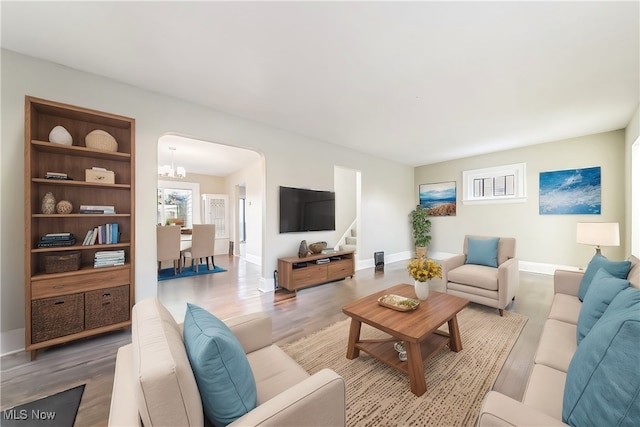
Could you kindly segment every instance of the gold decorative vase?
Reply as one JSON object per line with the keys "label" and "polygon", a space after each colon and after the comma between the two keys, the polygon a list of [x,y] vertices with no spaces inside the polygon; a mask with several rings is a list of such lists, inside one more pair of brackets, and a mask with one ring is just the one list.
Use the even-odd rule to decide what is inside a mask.
{"label": "gold decorative vase", "polygon": [[41,203],[41,213],[46,214],[54,214],[56,210],[56,200],[54,196],[51,192],[47,192],[44,196]]}

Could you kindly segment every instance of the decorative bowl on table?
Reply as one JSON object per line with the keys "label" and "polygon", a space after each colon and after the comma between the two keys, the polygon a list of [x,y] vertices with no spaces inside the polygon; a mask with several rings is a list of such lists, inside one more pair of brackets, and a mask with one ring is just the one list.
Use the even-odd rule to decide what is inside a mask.
{"label": "decorative bowl on table", "polygon": [[379,305],[399,311],[411,311],[417,309],[420,303],[420,301],[414,299],[392,294],[390,295],[385,295],[379,298],[378,301]]}
{"label": "decorative bowl on table", "polygon": [[322,252],[322,250],[326,249],[327,245],[327,242],[315,242],[317,243],[313,243],[308,246],[309,250],[314,254],[318,254]]}

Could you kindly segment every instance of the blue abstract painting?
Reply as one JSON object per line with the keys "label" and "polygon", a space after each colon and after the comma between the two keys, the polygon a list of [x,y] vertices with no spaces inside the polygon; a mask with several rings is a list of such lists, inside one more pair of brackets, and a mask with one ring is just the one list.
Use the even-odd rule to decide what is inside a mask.
{"label": "blue abstract painting", "polygon": [[601,214],[601,167],[596,167],[589,168],[553,171],[540,173],[539,184],[540,191],[539,206],[539,215],[571,214]]}
{"label": "blue abstract painting", "polygon": [[421,184],[419,187],[419,201],[421,206],[426,209],[428,214],[432,216],[456,216],[456,181],[451,182],[447,182],[430,184]]}

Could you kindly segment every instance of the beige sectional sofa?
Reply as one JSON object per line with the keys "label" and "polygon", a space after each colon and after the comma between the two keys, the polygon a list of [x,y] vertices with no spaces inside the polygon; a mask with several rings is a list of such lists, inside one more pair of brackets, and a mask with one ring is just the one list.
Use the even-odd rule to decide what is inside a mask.
{"label": "beige sectional sofa", "polygon": [[[550,312],[546,320],[522,402],[517,401],[494,391],[488,393],[483,403],[478,421],[478,426],[543,426],[566,425],[562,422],[563,400],[568,369],[578,346],[576,337],[578,320],[583,303],[579,300],[578,293],[584,272],[557,270],[554,276],[554,296]],[[640,264],[638,258],[630,257],[632,265],[627,278],[633,288],[640,289]],[[638,342],[628,344],[638,350]]]}
{"label": "beige sectional sofa", "polygon": [[[118,349],[109,420],[109,426],[195,426],[210,425],[203,411],[203,406],[194,374],[191,368],[183,340],[181,326],[176,323],[172,316],[156,298],[149,298],[134,305],[132,320],[132,343]],[[225,321],[242,346],[254,376],[257,390],[257,407],[228,425],[235,426],[301,426],[305,425],[322,426],[344,426],[346,421],[345,383],[342,377],[327,368],[311,376],[283,351],[272,343],[272,330],[271,319],[265,312],[236,317]]]}

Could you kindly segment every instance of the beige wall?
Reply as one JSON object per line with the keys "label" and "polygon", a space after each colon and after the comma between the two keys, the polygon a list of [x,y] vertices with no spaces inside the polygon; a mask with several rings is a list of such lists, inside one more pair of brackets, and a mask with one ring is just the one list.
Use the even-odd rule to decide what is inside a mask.
{"label": "beige wall", "polygon": [[[239,254],[237,222],[237,202],[240,196],[237,189],[242,184],[245,188],[245,200],[246,241],[244,245],[244,258],[253,263],[260,264],[263,251],[263,228],[265,183],[264,160],[260,155],[254,163],[249,165],[225,178],[225,192],[229,194],[230,208],[229,212],[231,225],[230,236],[234,243],[234,253]],[[261,283],[261,287],[266,285]]]}
{"label": "beige wall", "polygon": [[[450,217],[432,217],[432,242],[429,252],[460,253],[465,233],[516,237],[518,257],[525,262],[579,267],[587,264],[595,249],[576,243],[576,222],[619,222],[621,230],[621,248],[603,248],[603,254],[612,259],[622,259],[626,257],[627,232],[625,220],[625,131],[614,131],[606,133],[581,137],[424,166],[416,168],[414,180],[416,203],[419,184],[447,181],[456,181],[457,193],[457,215]],[[539,172],[590,167],[601,166],[602,188],[602,215],[539,215]],[[490,167],[526,162],[527,198],[526,203],[469,205],[462,204],[462,171]]]}
{"label": "beige wall", "polygon": [[385,250],[390,254],[406,254],[411,245],[409,229],[405,219],[413,204],[412,195],[413,168],[255,122],[178,99],[143,90],[116,81],[1,49],[1,161],[0,276],[0,352],[11,351],[9,340],[23,341],[24,313],[24,226],[23,197],[24,191],[24,96],[29,95],[136,118],[136,262],[136,300],[157,295],[156,260],[147,254],[155,252],[155,229],[157,206],[157,143],[161,136],[171,133],[253,150],[262,154],[264,159],[264,186],[260,193],[264,200],[254,207],[262,213],[260,229],[263,235],[260,260],[263,278],[268,285],[277,266],[277,257],[295,255],[301,239],[317,241],[331,239],[323,232],[280,235],[278,231],[278,185],[332,189],[335,165],[362,171],[362,234],[368,236],[361,241],[362,256],[372,260],[374,250]]}
{"label": "beige wall", "polygon": [[165,177],[158,178],[161,180],[166,181],[186,182],[193,183],[197,183],[199,186],[199,190],[200,194],[226,194],[225,178],[221,177],[201,174],[187,173],[184,179]]}

